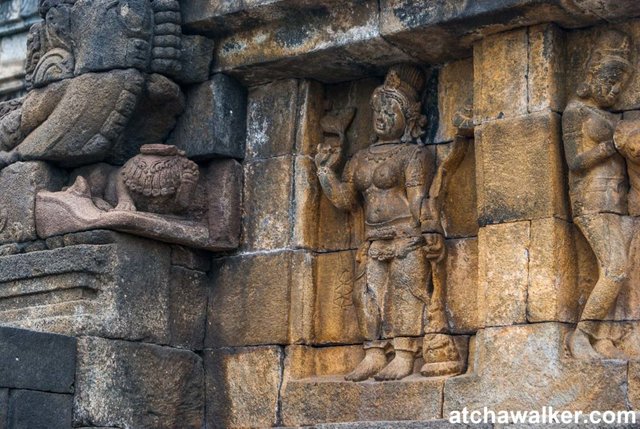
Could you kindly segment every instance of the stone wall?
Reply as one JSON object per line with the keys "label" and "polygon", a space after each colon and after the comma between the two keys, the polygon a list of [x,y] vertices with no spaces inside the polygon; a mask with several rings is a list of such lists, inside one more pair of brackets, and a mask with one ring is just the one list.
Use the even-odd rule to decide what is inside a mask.
{"label": "stone wall", "polygon": [[[578,224],[569,193],[569,165],[565,151],[567,106],[586,79],[591,49],[606,30],[623,31],[635,42],[628,61],[637,69],[640,37],[640,6],[634,1],[456,1],[400,0],[312,1],[156,0],[153,20],[174,19],[174,24],[149,24],[150,61],[141,66],[104,66],[112,56],[127,63],[132,57],[97,45],[86,60],[89,69],[44,77],[24,105],[5,104],[0,111],[0,132],[13,125],[7,111],[18,111],[23,142],[1,151],[3,161],[14,149],[23,159],[7,158],[0,179],[0,364],[0,428],[66,427],[124,429],[286,427],[447,427],[448,412],[467,409],[524,410],[550,406],[563,410],[638,410],[640,374],[635,353],[638,324],[633,257],[617,306],[597,323],[601,336],[590,342],[607,342],[624,354],[578,359],[571,342],[603,267]],[[417,345],[408,372],[389,381],[345,381],[368,353],[356,302],[363,258],[372,257],[370,231],[371,223],[364,210],[339,210],[327,189],[317,153],[341,137],[343,159],[337,168],[355,160],[375,141],[373,93],[381,86],[407,101],[392,72],[396,63],[414,63],[426,82],[412,101],[426,122],[419,142],[429,175],[446,183],[420,200],[437,198],[437,228],[427,229],[428,218],[420,218],[419,247],[432,250],[426,240],[435,234],[443,240],[422,289],[432,303],[438,287],[445,289],[441,307],[431,305],[446,321],[440,328],[430,318],[420,332],[402,338]],[[126,209],[110,200],[107,182],[153,150],[166,152],[199,174],[195,210],[179,212]],[[0,30],[0,97],[13,97],[23,90],[27,24],[37,21],[35,3],[0,2],[7,18]],[[633,119],[640,108],[640,73],[635,73],[615,104],[602,110],[602,116]],[[27,127],[21,121],[60,98],[62,107],[41,120],[45,128]],[[93,128],[114,146],[104,154],[82,154],[95,148],[84,130]],[[95,29],[80,26],[70,52],[89,41],[101,40]],[[68,146],[56,152],[43,143],[62,128]],[[381,356],[391,361],[408,350],[387,345]],[[346,113],[353,116],[343,130],[326,131]],[[112,96],[116,110],[90,107]],[[455,367],[431,374],[423,368],[454,363]],[[627,216],[624,233],[633,237],[633,219]],[[124,69],[133,76],[116,85]],[[180,49],[161,45],[180,39]],[[393,178],[407,182],[404,171]]]}

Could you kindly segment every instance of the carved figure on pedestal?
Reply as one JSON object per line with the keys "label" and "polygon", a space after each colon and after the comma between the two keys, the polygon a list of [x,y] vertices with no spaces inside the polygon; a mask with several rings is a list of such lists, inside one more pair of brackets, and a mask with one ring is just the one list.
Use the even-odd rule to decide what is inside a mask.
{"label": "carved figure on pedestal", "polygon": [[575,95],[568,104],[563,116],[563,135],[566,158],[569,166],[570,193],[574,222],[586,238],[598,261],[599,277],[583,309],[577,326],[569,339],[569,348],[574,357],[586,359],[621,356],[610,339],[605,336],[600,337],[589,321],[604,320],[616,302],[620,290],[627,277],[628,253],[628,240],[623,231],[624,216],[627,212],[627,190],[628,186],[624,160],[616,149],[613,139],[617,116],[605,110],[613,105],[629,80],[633,69],[630,61],[631,49],[631,39],[625,34],[612,29],[600,35],[589,60],[586,80],[578,88]]}
{"label": "carved figure on pedestal", "polygon": [[[425,313],[438,325],[444,319],[444,307],[439,305],[438,299],[431,302],[428,290],[432,272],[428,260],[443,261],[444,243],[440,229],[435,227],[432,216],[424,217],[429,205],[426,197],[434,175],[435,159],[425,147],[415,143],[423,135],[426,118],[421,113],[421,95],[425,82],[422,72],[416,67],[401,64],[390,69],[383,85],[377,88],[372,95],[373,123],[376,139],[368,148],[359,151],[346,163],[341,178],[336,171],[342,160],[342,145],[345,139],[344,132],[353,117],[353,111],[340,112],[336,115],[325,117],[322,124],[325,133],[338,135],[337,145],[334,137],[319,146],[316,157],[317,173],[325,194],[335,206],[344,210],[354,210],[362,203],[365,215],[365,241],[357,253],[358,268],[353,293],[360,331],[365,340],[365,357],[352,373],[346,375],[346,380],[361,381],[373,376],[377,380],[390,380],[401,379],[412,373],[415,361],[421,346],[420,338],[425,334]],[[395,357],[388,363],[386,356],[391,348]]]}

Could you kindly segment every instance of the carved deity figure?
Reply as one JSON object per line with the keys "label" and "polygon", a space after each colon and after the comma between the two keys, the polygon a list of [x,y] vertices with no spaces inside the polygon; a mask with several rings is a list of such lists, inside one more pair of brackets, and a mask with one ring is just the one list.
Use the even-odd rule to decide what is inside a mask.
{"label": "carved deity figure", "polygon": [[600,337],[590,322],[604,320],[615,304],[621,288],[627,277],[628,251],[628,239],[623,232],[624,217],[627,213],[627,193],[628,185],[624,159],[616,149],[613,138],[618,116],[606,110],[613,105],[629,80],[632,71],[631,58],[631,41],[628,35],[615,30],[609,30],[600,36],[589,58],[586,79],[577,89],[575,96],[569,102],[562,119],[564,145],[567,162],[569,166],[570,194],[574,221],[588,242],[597,259],[599,274],[598,279],[585,304],[575,331],[569,337],[569,349],[574,357],[586,359],[602,358],[601,354],[612,357],[621,355],[607,335]]}
{"label": "carved deity figure", "polygon": [[[427,259],[441,260],[444,250],[444,239],[424,214],[428,202],[426,198],[434,175],[435,159],[425,147],[415,143],[423,135],[426,118],[421,113],[421,96],[425,83],[424,75],[417,67],[399,64],[390,70],[383,85],[376,89],[371,98],[373,114],[372,123],[377,139],[368,148],[358,151],[346,164],[341,175],[336,170],[342,162],[342,145],[320,144],[315,160],[320,183],[328,199],[338,208],[352,212],[362,204],[365,221],[365,242],[358,251],[357,260],[359,264],[353,295],[360,331],[365,340],[365,357],[345,379],[359,382],[373,376],[377,380],[401,379],[412,373],[415,360],[421,345],[419,339],[425,332],[425,320],[430,302],[428,287],[431,276],[431,266]],[[344,130],[353,117],[353,112],[325,117],[323,124],[324,132],[338,134],[344,143]],[[388,363],[386,356],[391,349],[395,357]],[[444,319],[443,307],[439,301],[436,305],[441,312]]]}

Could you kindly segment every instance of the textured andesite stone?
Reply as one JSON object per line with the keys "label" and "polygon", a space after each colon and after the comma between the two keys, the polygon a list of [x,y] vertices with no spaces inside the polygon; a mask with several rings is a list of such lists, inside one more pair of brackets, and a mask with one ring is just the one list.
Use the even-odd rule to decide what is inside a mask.
{"label": "textured andesite stone", "polygon": [[438,99],[438,112],[439,116],[438,127],[434,142],[439,143],[453,141],[457,131],[453,123],[453,119],[456,114],[467,105],[473,101],[474,81],[474,60],[471,58],[452,62],[445,64],[439,72],[437,93]]}
{"label": "textured andesite stone", "polygon": [[[4,324],[42,331],[78,335],[92,335],[183,346],[196,347],[202,342],[204,325],[201,313],[206,294],[203,275],[197,272],[188,275],[193,277],[185,288],[181,269],[172,269],[169,245],[111,232],[97,231],[64,237],[62,247],[0,257],[0,319]],[[100,244],[83,244],[96,241]]]}
{"label": "textured andesite stone", "polygon": [[243,427],[270,427],[278,424],[279,390],[282,380],[282,372],[283,350],[278,347],[254,347],[250,348],[222,349],[205,350],[203,355],[205,368],[207,407],[206,421],[207,427],[216,428]]}
{"label": "textured andesite stone", "polygon": [[0,200],[0,243],[21,242],[37,240],[35,212],[35,200],[37,192],[41,190],[56,190],[60,188],[66,179],[64,172],[54,167],[41,162],[20,162],[0,171],[0,186],[3,190]]}
{"label": "textured andesite stone", "polygon": [[6,427],[9,429],[67,429],[71,427],[72,423],[73,401],[73,395],[67,394],[60,394],[27,390],[11,390],[9,394],[8,412]]}
{"label": "textured andesite stone", "polygon": [[474,372],[462,376],[446,379],[444,393],[444,415],[448,416],[451,411],[460,411],[466,406],[469,410],[487,408],[495,410],[537,410],[549,405],[558,410],[581,410],[586,412],[594,410],[619,410],[627,408],[626,398],[627,390],[627,362],[619,360],[602,360],[588,361],[572,359],[566,354],[564,343],[566,335],[570,333],[570,327],[557,323],[541,323],[535,324],[485,329],[479,332],[476,341]]}
{"label": "textured andesite stone", "polygon": [[567,218],[568,208],[560,134],[560,117],[554,113],[536,113],[516,118],[489,122],[476,129],[475,141],[476,155],[476,177],[478,189],[478,212],[480,225],[553,217]]}
{"label": "textured andesite stone", "polygon": [[7,327],[0,327],[0,387],[5,388],[24,389],[63,393],[72,393],[73,389],[76,365],[76,342],[74,338],[58,335],[40,333]]}
{"label": "textured andesite stone", "polygon": [[208,81],[189,87],[186,92],[186,106],[184,114],[180,116],[169,141],[186,152],[188,156],[198,159],[217,157],[224,157],[243,158],[245,150],[246,120],[246,90],[232,78],[223,74],[215,74]]}
{"label": "textured andesite stone", "polygon": [[202,359],[192,352],[147,344],[88,337],[82,337],[78,344],[78,364],[74,413],[74,426],[113,426],[128,429],[147,427],[166,429],[178,427],[189,429],[203,428],[204,415],[204,375]]}

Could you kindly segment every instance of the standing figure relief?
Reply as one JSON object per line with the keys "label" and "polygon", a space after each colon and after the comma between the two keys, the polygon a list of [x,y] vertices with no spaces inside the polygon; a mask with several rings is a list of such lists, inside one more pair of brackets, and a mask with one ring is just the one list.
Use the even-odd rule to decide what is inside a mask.
{"label": "standing figure relief", "polygon": [[[431,345],[425,352],[424,376],[458,373],[462,370],[458,353],[452,339],[446,335],[447,325],[444,309],[444,269],[441,264],[445,256],[445,244],[438,218],[428,197],[433,183],[442,184],[446,172],[442,169],[436,174],[434,157],[426,147],[418,143],[424,132],[426,118],[421,112],[421,100],[426,80],[421,70],[410,65],[398,65],[390,70],[383,84],[375,90],[370,100],[373,113],[372,124],[376,139],[370,146],[357,152],[345,165],[341,175],[337,170],[342,161],[345,132],[353,117],[353,111],[344,111],[324,118],[322,125],[325,134],[338,135],[339,139],[328,138],[319,146],[315,161],[321,186],[328,199],[338,208],[352,212],[360,206],[364,209],[365,239],[357,254],[358,267],[353,292],[353,299],[361,335],[364,339],[365,358],[345,379],[359,381],[373,377],[379,381],[401,379],[411,374],[423,342]],[[449,167],[453,170],[458,159],[450,158]],[[386,355],[393,351],[394,358],[388,363]],[[455,158],[460,158],[461,150],[454,150]]]}
{"label": "standing figure relief", "polygon": [[601,35],[589,57],[586,80],[579,87],[565,109],[562,122],[565,153],[569,169],[570,196],[574,221],[586,239],[597,259],[598,269],[598,279],[583,308],[575,331],[568,338],[569,350],[575,358],[592,359],[606,357],[623,357],[608,334],[598,329],[591,322],[605,320],[617,302],[621,289],[628,277],[630,237],[625,227],[630,209],[637,214],[638,208],[637,195],[628,201],[628,178],[623,155],[629,157],[630,151],[624,149],[624,138],[618,137],[614,143],[614,136],[618,122],[618,116],[606,110],[614,105],[633,73],[631,58],[632,43],[629,36],[616,30],[609,30]]}

